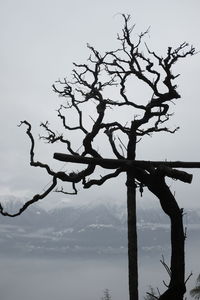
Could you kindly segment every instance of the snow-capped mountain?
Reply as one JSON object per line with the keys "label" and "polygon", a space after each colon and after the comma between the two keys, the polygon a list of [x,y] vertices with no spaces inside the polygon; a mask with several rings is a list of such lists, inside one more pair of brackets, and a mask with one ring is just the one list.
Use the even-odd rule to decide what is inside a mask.
{"label": "snow-capped mountain", "polygon": [[[72,255],[76,254],[80,255],[105,254],[127,254],[127,242],[126,209],[125,205],[100,204],[89,206],[74,206],[70,203],[59,203],[58,207],[46,210],[39,205],[35,204],[28,208],[22,215],[15,218],[4,217],[0,215],[0,254],[31,255]],[[169,247],[169,219],[159,210],[151,209],[139,209],[137,217],[138,221],[139,249],[145,253],[153,249],[154,252],[162,248],[165,252]],[[197,211],[190,211],[185,218],[188,231],[195,234],[195,228],[200,228],[200,217]],[[16,212],[22,204],[19,200],[13,197],[7,198],[4,197],[1,201],[6,210],[10,212]],[[190,230],[190,224],[193,224],[192,232]]]}

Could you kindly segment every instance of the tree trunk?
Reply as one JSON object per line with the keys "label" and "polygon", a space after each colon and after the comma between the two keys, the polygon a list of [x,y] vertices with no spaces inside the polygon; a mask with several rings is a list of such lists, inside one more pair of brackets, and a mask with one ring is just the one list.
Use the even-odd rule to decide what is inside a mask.
{"label": "tree trunk", "polygon": [[174,197],[169,188],[165,182],[164,177],[160,176],[155,176],[151,182],[151,184],[147,186],[150,190],[152,192],[159,198],[161,206],[164,212],[169,216],[171,223],[171,278],[170,283],[168,289],[164,294],[160,296],[159,300],[169,300],[174,299],[179,300],[183,300],[183,297],[186,291],[185,284],[185,266],[184,243],[185,239],[183,226],[182,215],[182,211],[179,207]]}
{"label": "tree trunk", "polygon": [[[129,279],[129,294],[130,300],[138,300],[138,266],[137,243],[137,233],[136,210],[136,193],[135,174],[133,169],[127,171],[127,183],[126,181],[127,189],[127,216],[128,238],[128,257]],[[135,124],[136,123],[132,122],[127,151],[127,160],[135,160],[136,154],[136,131]]]}
{"label": "tree trunk", "polygon": [[137,233],[136,212],[136,191],[135,182],[133,178],[128,174],[127,175],[127,217],[128,239],[128,263],[129,285],[129,294],[130,300],[138,300],[138,265],[137,244]]}

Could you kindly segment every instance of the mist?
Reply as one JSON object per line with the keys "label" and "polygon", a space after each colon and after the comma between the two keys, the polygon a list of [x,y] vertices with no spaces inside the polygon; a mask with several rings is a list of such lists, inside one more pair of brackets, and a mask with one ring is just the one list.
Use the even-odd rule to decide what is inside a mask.
{"label": "mist", "polygon": [[[90,258],[70,257],[64,258],[22,258],[12,257],[6,258],[0,257],[0,278],[1,300],[8,300],[13,299],[17,300],[26,299],[33,300],[37,299],[52,300],[100,300],[103,295],[103,291],[108,288],[113,300],[128,300],[128,272],[127,259],[125,256]],[[152,256],[142,256],[139,260],[139,281],[140,299],[143,299],[150,286],[157,288],[162,292],[166,289],[163,283],[163,279],[168,284],[169,277],[160,262],[161,257]],[[193,287],[198,274],[197,263],[197,245],[193,248],[190,247],[190,259],[186,261],[187,265],[186,276],[193,270],[196,271],[187,285],[189,289]],[[169,257],[166,257],[166,263]]]}
{"label": "mist", "polygon": [[104,289],[107,288],[111,291],[113,299],[117,300],[124,299],[128,299],[127,268],[125,259],[122,259],[114,261],[102,260],[65,259],[34,259],[30,258],[24,259],[11,258],[3,259],[1,257],[0,262],[1,267],[0,278],[1,299],[6,300],[14,299],[17,300],[26,299],[33,300],[37,299],[54,300],[74,299],[75,300],[88,300],[101,299]]}

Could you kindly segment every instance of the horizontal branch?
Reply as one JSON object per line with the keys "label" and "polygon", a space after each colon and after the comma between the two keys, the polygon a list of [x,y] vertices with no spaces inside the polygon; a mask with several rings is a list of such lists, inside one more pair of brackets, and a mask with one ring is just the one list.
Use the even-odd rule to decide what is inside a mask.
{"label": "horizontal branch", "polygon": [[61,161],[84,164],[97,165],[107,169],[114,169],[128,165],[127,164],[127,160],[119,159],[106,159],[97,157],[97,158],[79,156],[75,156],[62,153],[54,153],[54,159]]}
{"label": "horizontal branch", "polygon": [[135,160],[136,161],[125,159],[118,159],[100,158],[96,158],[79,156],[75,156],[62,153],[54,153],[54,159],[61,161],[69,162],[73,163],[90,164],[98,165],[104,168],[109,169],[113,169],[121,167],[133,167],[133,166],[145,168],[152,167],[165,166],[173,168],[200,168],[200,162],[195,162],[173,161],[155,161]]}
{"label": "horizontal branch", "polygon": [[200,168],[200,162],[196,162],[168,161],[154,161],[134,160],[136,161],[125,159],[117,159],[95,158],[79,156],[74,156],[62,153],[54,153],[54,159],[67,162],[84,164],[97,165],[107,169],[115,169],[120,168],[125,171],[129,168],[137,167],[142,169],[151,170],[153,167],[159,169],[160,172],[165,176],[180,180],[184,182],[191,183],[193,175],[186,172],[174,169],[175,168]]}

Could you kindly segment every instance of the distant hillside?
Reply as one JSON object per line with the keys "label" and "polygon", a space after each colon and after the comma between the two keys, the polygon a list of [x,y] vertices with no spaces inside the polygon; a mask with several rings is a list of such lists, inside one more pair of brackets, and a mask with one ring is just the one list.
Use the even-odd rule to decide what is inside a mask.
{"label": "distant hillside", "polygon": [[[60,203],[57,208],[46,210],[37,204],[32,206],[20,216],[12,218],[0,216],[0,254],[35,255],[52,255],[56,256],[65,255],[97,255],[120,254],[122,255],[127,253],[126,206],[97,204],[99,205],[76,207]],[[168,218],[161,210],[149,209],[148,210],[138,209],[138,226],[139,248],[144,255],[150,252],[168,251],[169,247],[169,222]],[[189,238],[197,236],[200,226],[200,216],[199,211],[189,211],[184,218],[188,229]],[[8,211],[16,212],[21,203],[16,198],[12,197],[5,200],[4,205]]]}

